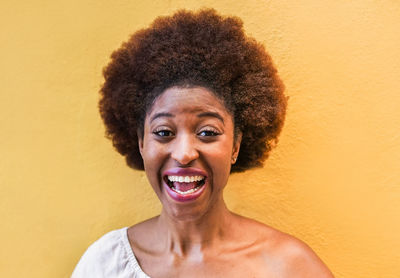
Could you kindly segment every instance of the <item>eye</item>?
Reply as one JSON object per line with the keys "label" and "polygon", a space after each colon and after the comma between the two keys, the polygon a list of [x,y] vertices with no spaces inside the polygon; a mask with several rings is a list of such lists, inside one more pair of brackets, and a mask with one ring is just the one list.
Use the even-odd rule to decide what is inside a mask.
{"label": "eye", "polygon": [[157,130],[152,133],[159,137],[170,137],[174,135],[172,131],[165,129],[159,129],[161,130]]}
{"label": "eye", "polygon": [[219,133],[217,130],[210,128],[206,128],[208,129],[201,130],[198,134],[198,136],[203,137],[214,137],[220,135],[220,131]]}

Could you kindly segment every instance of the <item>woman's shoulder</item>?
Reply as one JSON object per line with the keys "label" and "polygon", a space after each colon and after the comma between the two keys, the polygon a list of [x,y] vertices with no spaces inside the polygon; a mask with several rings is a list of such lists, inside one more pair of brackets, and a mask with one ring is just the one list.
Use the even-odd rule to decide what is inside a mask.
{"label": "woman's shoulder", "polygon": [[288,277],[328,277],[333,277],[332,273],[311,248],[304,242],[290,235],[277,231],[276,232],[275,240],[270,244],[267,243],[266,251],[274,252],[277,256],[276,257],[283,262],[285,266],[282,270],[286,273]]}
{"label": "woman's shoulder", "polygon": [[158,216],[154,217],[138,223],[128,228],[127,232],[130,244],[136,255],[140,256],[141,252],[151,252],[158,247],[163,248],[163,247],[158,246],[159,242],[160,241],[156,240],[160,238],[157,227],[157,222]]}
{"label": "woman's shoulder", "polygon": [[333,275],[322,261],[308,245],[302,241],[290,235],[264,224],[254,220],[242,217],[241,222],[243,222],[242,226],[248,227],[245,232],[247,237],[253,238],[256,248],[254,248],[256,255],[266,261],[264,265],[269,265],[273,263],[276,270],[280,272],[280,277],[321,277],[331,278]]}
{"label": "woman's shoulder", "polygon": [[[89,256],[93,256],[93,255],[97,256],[110,255],[114,254],[117,251],[121,251],[122,248],[117,248],[123,246],[123,236],[125,232],[126,234],[126,227],[123,228],[111,231],[105,234],[98,239],[90,245],[84,254],[84,255]],[[110,250],[114,250],[114,252],[109,252]]]}
{"label": "woman's shoulder", "polygon": [[138,266],[135,262],[134,256],[130,249],[129,243],[126,235],[127,231],[127,227],[125,227],[120,229],[109,232],[102,236],[88,247],[76,266],[72,275],[72,278],[89,277],[132,277]]}

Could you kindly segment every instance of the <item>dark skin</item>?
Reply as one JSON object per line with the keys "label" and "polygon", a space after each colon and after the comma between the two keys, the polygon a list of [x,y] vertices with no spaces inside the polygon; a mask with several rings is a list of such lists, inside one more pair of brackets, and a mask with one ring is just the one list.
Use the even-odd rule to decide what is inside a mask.
{"label": "dark skin", "polygon": [[[173,87],[166,90],[154,103],[151,109],[147,112],[144,129],[144,136],[138,141],[148,179],[163,206],[161,215],[128,228],[128,237],[138,262],[145,273],[154,278],[163,277],[319,277],[333,277],[330,271],[308,246],[293,237],[253,220],[234,214],[228,210],[223,199],[223,190],[227,183],[231,166],[235,161],[240,149],[241,136],[234,137],[234,124],[231,115],[223,104],[213,93],[202,87],[186,88]],[[183,202],[175,200],[166,192],[163,173],[173,168],[201,169],[207,176],[203,192],[195,199]]]}

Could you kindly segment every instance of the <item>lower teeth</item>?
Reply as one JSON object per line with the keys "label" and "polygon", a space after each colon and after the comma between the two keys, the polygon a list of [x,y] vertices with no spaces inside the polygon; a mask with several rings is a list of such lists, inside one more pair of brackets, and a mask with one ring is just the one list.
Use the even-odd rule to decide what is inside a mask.
{"label": "lower teeth", "polygon": [[187,191],[181,191],[177,189],[174,187],[172,187],[173,190],[178,193],[182,195],[186,195],[197,191],[197,190],[201,188],[201,186],[198,186],[198,187],[191,189]]}

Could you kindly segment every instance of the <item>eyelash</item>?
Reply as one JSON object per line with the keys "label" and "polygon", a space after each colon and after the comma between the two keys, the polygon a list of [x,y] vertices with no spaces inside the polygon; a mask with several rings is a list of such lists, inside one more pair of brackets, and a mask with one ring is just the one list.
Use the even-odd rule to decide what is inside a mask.
{"label": "eyelash", "polygon": [[[210,128],[208,128],[203,130],[198,133],[198,136],[207,137],[214,137],[220,135],[220,134],[217,130]],[[209,135],[199,135],[203,133],[207,133]]]}
{"label": "eyelash", "polygon": [[[201,137],[215,137],[220,135],[221,133],[216,130],[217,129],[208,128],[207,129],[201,130],[197,135]],[[165,129],[158,129],[160,130],[156,130],[152,133],[155,135],[162,138],[175,136],[171,130]],[[200,134],[205,134],[203,135]],[[167,133],[169,134],[166,134]]]}
{"label": "eyelash", "polygon": [[[161,130],[156,130],[152,133],[159,137],[172,137],[170,136],[174,133],[173,132],[167,129],[159,129]],[[165,133],[169,133],[169,135],[165,135]],[[161,134],[164,133],[164,135]]]}

